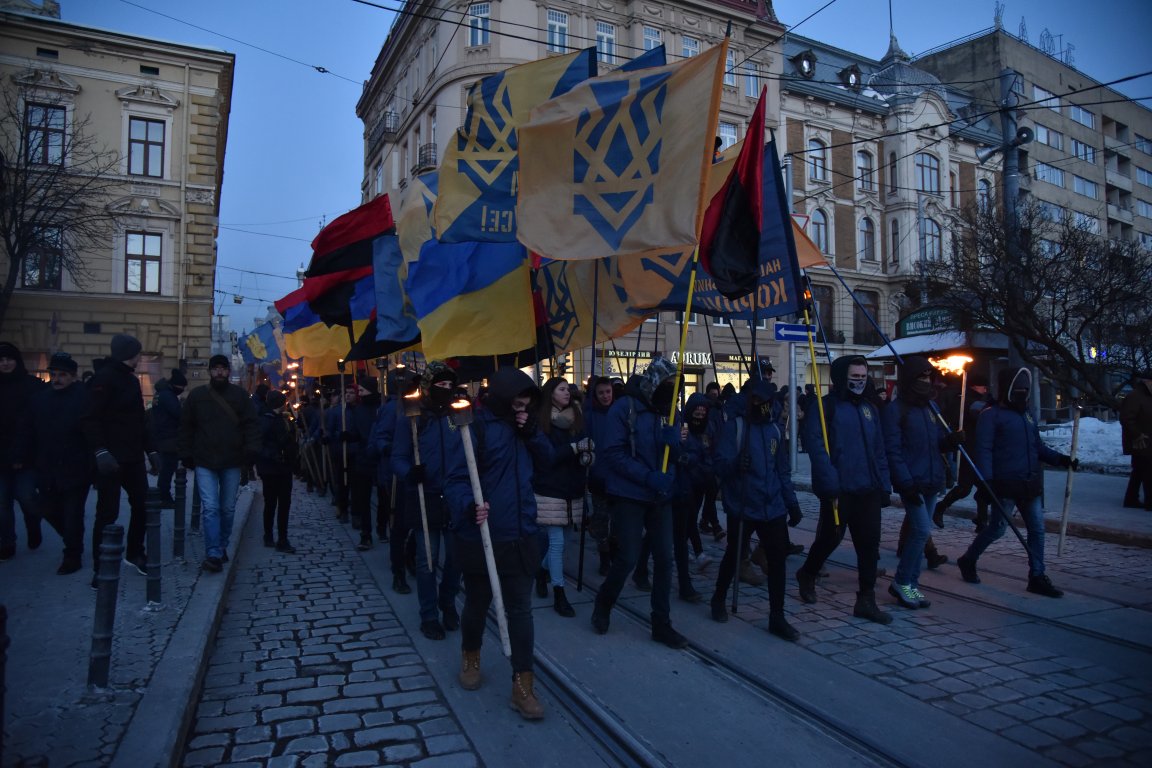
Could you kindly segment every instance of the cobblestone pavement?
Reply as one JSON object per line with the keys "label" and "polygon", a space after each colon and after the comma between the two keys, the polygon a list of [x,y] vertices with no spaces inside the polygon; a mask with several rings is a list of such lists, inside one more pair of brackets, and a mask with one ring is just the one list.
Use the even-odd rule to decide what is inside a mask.
{"label": "cobblestone pavement", "polygon": [[[183,766],[358,766],[397,765],[425,768],[464,768],[481,764],[421,658],[335,516],[329,500],[306,494],[297,488],[290,517],[290,536],[298,554],[283,554],[262,546],[261,510],[254,510],[234,568],[238,567],[183,758]],[[379,544],[370,556],[387,556]]]}
{"label": "cobblestone pavement", "polygon": [[[829,578],[821,580],[818,605],[800,604],[792,576],[803,557],[789,558],[788,613],[806,648],[926,703],[1005,737],[1063,765],[1145,766],[1152,764],[1152,652],[1149,642],[1152,564],[1148,550],[1073,538],[1066,543],[1063,557],[1056,558],[1056,536],[1046,537],[1046,563],[1055,583],[1071,591],[1059,601],[1025,593],[1026,562],[1019,543],[1009,532],[979,560],[983,585],[963,584],[954,563],[974,536],[970,522],[948,517],[946,529],[933,531],[938,548],[952,559],[937,571],[924,571],[921,588],[934,603],[929,610],[910,611],[897,607],[885,591],[895,567],[894,549],[903,512],[889,508],[884,514],[881,563],[890,575],[877,581],[877,601],[896,619],[887,627],[852,618],[856,572],[835,566],[856,562],[849,540],[832,556]],[[742,585],[739,618],[767,629],[768,604],[766,590]],[[1140,640],[1136,643],[1112,643],[1105,637],[1083,637],[1052,626],[1050,618],[1093,626],[1091,618],[1107,616],[1107,633]],[[805,521],[792,540],[809,544],[814,530],[816,499],[804,492]],[[1104,594],[1123,588],[1124,600],[1110,603],[1081,590],[1083,586]],[[724,546],[708,541],[708,548],[718,561]],[[713,572],[706,572],[696,587],[708,586]],[[972,604],[971,600],[990,601],[995,607]]]}

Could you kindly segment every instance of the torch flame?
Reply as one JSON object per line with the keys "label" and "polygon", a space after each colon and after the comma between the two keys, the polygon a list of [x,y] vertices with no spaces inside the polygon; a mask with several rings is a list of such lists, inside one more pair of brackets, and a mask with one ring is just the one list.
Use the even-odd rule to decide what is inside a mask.
{"label": "torch flame", "polygon": [[417,390],[411,393],[403,396],[405,400],[412,400],[414,401],[420,399],[420,392]]}
{"label": "torch flame", "polygon": [[973,362],[973,358],[965,355],[953,355],[946,358],[930,358],[929,362],[940,371],[943,373],[953,375],[962,375],[964,371],[965,366]]}
{"label": "torch flame", "polygon": [[470,403],[466,400],[457,400],[450,404],[453,409],[461,410],[466,409],[470,407]]}

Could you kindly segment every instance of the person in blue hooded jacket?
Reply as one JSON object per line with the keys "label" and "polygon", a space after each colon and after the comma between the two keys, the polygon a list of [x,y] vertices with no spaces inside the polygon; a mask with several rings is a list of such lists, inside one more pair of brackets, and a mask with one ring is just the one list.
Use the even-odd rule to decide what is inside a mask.
{"label": "person in blue hooded jacket", "polygon": [[963,579],[971,584],[980,582],[975,566],[978,559],[991,544],[1002,536],[1014,508],[1018,508],[1026,525],[1029,568],[1027,591],[1050,597],[1060,597],[1064,592],[1054,586],[1045,572],[1043,511],[1041,498],[1043,490],[1043,463],[1076,469],[1079,462],[1048,447],[1040,438],[1038,427],[1028,408],[1032,387],[1031,371],[1024,367],[1017,369],[1005,369],[999,373],[998,402],[982,411],[977,422],[973,458],[979,471],[1001,502],[1002,510],[993,510],[988,526],[976,536],[966,552],[957,562]]}
{"label": "person in blue hooded jacket", "polygon": [[376,417],[369,440],[370,450],[378,457],[377,484],[382,488],[389,508],[389,560],[393,577],[392,590],[399,594],[408,594],[412,591],[406,580],[405,545],[412,526],[405,512],[405,498],[404,478],[396,474],[392,468],[393,445],[398,436],[402,441],[410,432],[404,414],[403,398],[418,390],[420,377],[408,368],[395,368],[387,374],[388,394]]}
{"label": "person in blue hooded jacket", "polygon": [[[669,601],[672,559],[672,522],[671,499],[675,486],[676,469],[680,446],[680,429],[665,422],[671,412],[675,366],[663,358],[656,358],[643,373],[630,376],[625,395],[613,403],[600,455],[605,464],[604,479],[612,516],[612,528],[618,540],[619,551],[598,593],[591,619],[592,626],[598,634],[605,634],[609,628],[610,614],[628,576],[637,566],[645,529],[650,537],[654,564],[651,595],[652,639],[674,648],[684,648],[688,641],[671,626]],[[666,451],[669,455],[666,472],[663,465]]]}
{"label": "person in blue hooded jacket", "polygon": [[[890,497],[889,469],[879,409],[868,396],[869,374],[867,360],[860,355],[837,358],[831,365],[832,392],[822,399],[830,447],[826,451],[819,416],[805,419],[802,441],[811,461],[813,489],[821,501],[821,524],[805,562],[796,573],[800,597],[807,604],[817,603],[816,580],[825,562],[839,544],[845,526],[851,534],[857,558],[859,592],[853,609],[854,616],[882,624],[891,623],[891,616],[877,607],[874,594],[881,527],[881,510]],[[834,523],[833,506],[838,510],[840,525]]]}
{"label": "person in blue hooded jacket", "polygon": [[487,613],[493,597],[483,550],[480,525],[487,520],[508,626],[513,671],[511,705],[526,719],[541,719],[545,711],[534,691],[533,653],[534,635],[531,598],[534,576],[540,564],[536,501],[532,485],[534,452],[547,449],[546,438],[538,432],[534,415],[541,391],[528,375],[515,368],[501,368],[490,377],[488,394],[470,430],[484,502],[475,502],[463,448],[450,454],[444,491],[450,510],[459,566],[464,578],[465,602],[461,617],[462,666],[458,679],[465,691],[481,687],[480,656]]}
{"label": "person in blue hooded jacket", "polygon": [[[599,560],[598,573],[602,576],[607,575],[612,558],[613,542],[610,526],[610,512],[603,479],[604,462],[593,462],[588,475],[588,487],[591,498],[591,513],[586,523],[588,533],[596,543]],[[584,411],[587,435],[594,445],[602,444],[608,421],[608,413],[614,399],[614,389],[611,379],[604,377],[596,377],[590,382]]]}

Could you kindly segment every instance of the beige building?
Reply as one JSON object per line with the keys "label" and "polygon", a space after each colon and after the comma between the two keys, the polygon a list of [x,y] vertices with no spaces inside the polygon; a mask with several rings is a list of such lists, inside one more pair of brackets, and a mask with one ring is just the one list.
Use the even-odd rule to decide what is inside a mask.
{"label": "beige building", "polygon": [[[35,163],[69,166],[70,158],[56,147],[67,147],[72,132],[84,127],[99,149],[119,158],[109,176],[117,183],[103,205],[112,222],[110,240],[81,256],[88,276],[80,282],[57,262],[50,247],[17,266],[15,291],[0,336],[22,348],[29,370],[44,370],[48,356],[59,349],[71,353],[85,369],[93,359],[105,356],[114,333],[130,333],[142,340],[144,357],[138,370],[147,393],[154,381],[185,363],[190,379],[206,378],[206,362],[210,354],[216,256],[216,236],[235,60],[232,53],[155,40],[62,22],[57,4],[13,0],[0,7],[0,80],[24,118],[24,142]],[[0,255],[6,273],[7,254]]]}

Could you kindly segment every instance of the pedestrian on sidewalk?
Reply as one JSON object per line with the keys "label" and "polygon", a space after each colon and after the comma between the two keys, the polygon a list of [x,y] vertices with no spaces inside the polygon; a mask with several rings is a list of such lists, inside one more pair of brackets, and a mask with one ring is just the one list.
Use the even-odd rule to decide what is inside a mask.
{"label": "pedestrian on sidewalk", "polygon": [[15,503],[19,503],[25,523],[28,548],[34,550],[43,542],[40,521],[36,507],[36,482],[27,440],[23,438],[31,428],[28,408],[33,396],[43,388],[43,382],[27,372],[20,349],[8,342],[0,342],[0,437],[0,503],[0,561],[11,559],[16,551]]}
{"label": "pedestrian on sidewalk", "polygon": [[1142,488],[1144,509],[1152,512],[1152,367],[1137,373],[1132,389],[1125,398],[1120,409],[1120,420],[1122,428],[1122,444],[1124,454],[1132,457],[1132,476],[1124,501],[1124,507],[1138,507],[1140,502],[1138,489]]}
{"label": "pedestrian on sidewalk", "polygon": [[535,495],[532,488],[533,452],[540,450],[544,439],[537,430],[534,414],[540,400],[540,390],[528,375],[515,368],[500,368],[490,377],[488,394],[482,408],[477,409],[471,435],[484,502],[476,505],[462,443],[461,450],[449,453],[445,494],[451,512],[458,562],[464,578],[465,602],[461,618],[462,666],[458,681],[466,691],[481,687],[480,656],[488,610],[493,598],[479,526],[487,520],[498,578],[504,604],[511,648],[512,680],[511,705],[527,720],[541,719],[545,711],[534,690],[534,628],[531,604],[533,578],[541,560],[536,519]]}
{"label": "pedestrian on sidewalk", "polygon": [[194,470],[201,501],[205,554],[202,569],[210,573],[220,572],[228,557],[227,550],[230,540],[242,468],[251,466],[259,455],[261,447],[260,429],[254,403],[242,388],[230,382],[230,362],[225,355],[213,355],[209,362],[209,384],[192,390],[183,406],[178,441],[178,451],[185,466]]}
{"label": "pedestrian on sidewalk", "polygon": [[[288,537],[288,523],[293,485],[293,471],[297,457],[297,440],[285,414],[286,396],[278,390],[270,390],[265,398],[264,406],[259,419],[261,445],[256,464],[257,472],[262,482],[264,501],[263,517],[264,531],[264,546],[275,549],[279,552],[292,554],[296,552]],[[274,525],[276,533],[275,540],[273,536]]]}
{"label": "pedestrian on sidewalk", "polygon": [[159,470],[159,455],[155,450],[148,428],[141,386],[135,371],[141,357],[142,344],[129,334],[116,334],[111,340],[109,357],[98,369],[88,385],[89,397],[88,408],[81,421],[88,445],[94,455],[97,472],[97,498],[92,540],[94,570],[97,566],[103,527],[115,523],[120,513],[121,489],[127,493],[130,513],[124,560],[142,575],[148,575],[145,549],[147,482],[146,455],[153,475]]}
{"label": "pedestrian on sidewalk", "polygon": [[1027,528],[1027,544],[1029,567],[1027,591],[1050,597],[1060,597],[1064,593],[1054,586],[1045,572],[1043,511],[1041,498],[1043,491],[1043,463],[1078,469],[1078,461],[1056,451],[1044,444],[1028,406],[1032,388],[1032,375],[1028,368],[1001,370],[998,381],[998,401],[981,413],[977,424],[975,459],[979,472],[990,483],[1003,508],[994,511],[988,526],[976,536],[966,552],[957,562],[963,579],[970,583],[980,583],[976,568],[977,560],[989,546],[1003,535],[1014,508],[1018,508]]}
{"label": "pedestrian on sidewalk", "polygon": [[40,514],[60,536],[64,544],[63,559],[57,571],[57,575],[69,575],[82,569],[85,506],[93,476],[92,459],[80,423],[88,405],[88,391],[84,385],[79,384],[78,365],[68,353],[58,352],[49,360],[50,387],[37,392],[31,403],[31,447],[39,494]]}
{"label": "pedestrian on sidewalk", "polygon": [[187,377],[178,369],[173,369],[170,376],[157,382],[152,406],[149,412],[149,423],[152,434],[153,443],[160,456],[160,463],[156,487],[160,490],[163,505],[174,508],[175,502],[172,492],[173,477],[178,463],[177,446],[177,438],[182,404],[180,398],[187,385]]}

